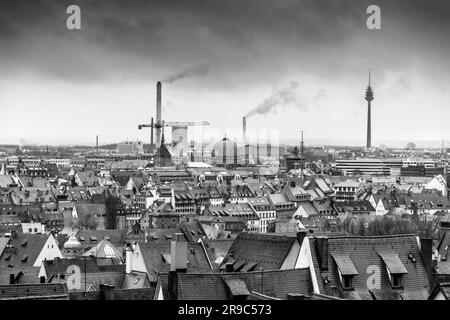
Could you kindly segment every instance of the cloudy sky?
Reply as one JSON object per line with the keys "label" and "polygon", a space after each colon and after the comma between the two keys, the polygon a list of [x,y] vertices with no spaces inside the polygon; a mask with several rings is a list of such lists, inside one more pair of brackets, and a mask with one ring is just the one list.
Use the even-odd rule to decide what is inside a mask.
{"label": "cloudy sky", "polygon": [[[264,0],[166,0],[156,1],[132,0],[96,1],[0,0],[0,143],[95,143],[96,134],[102,143],[133,139],[148,140],[149,132],[137,130],[137,124],[147,122],[155,115],[156,81],[163,80],[163,118],[167,121],[208,120],[213,128],[220,131],[241,129],[242,116],[249,114],[248,128],[278,130],[282,140],[299,139],[299,130],[305,130],[306,142],[365,145],[367,107],[364,98],[370,67],[375,95],[372,112],[372,130],[373,144],[401,144],[408,142],[450,140],[449,112],[450,84],[449,34],[450,28],[450,2],[446,0],[425,1],[403,0],[376,1]],[[68,30],[66,26],[66,7],[75,3],[81,7],[81,30]],[[366,28],[367,6],[377,4],[381,9],[381,30],[370,30]]]}

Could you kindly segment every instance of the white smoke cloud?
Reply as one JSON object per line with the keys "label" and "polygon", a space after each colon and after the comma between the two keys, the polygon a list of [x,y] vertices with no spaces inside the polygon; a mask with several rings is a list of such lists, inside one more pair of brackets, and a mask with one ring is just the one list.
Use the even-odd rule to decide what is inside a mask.
{"label": "white smoke cloud", "polygon": [[279,89],[272,92],[272,94],[256,107],[247,114],[247,118],[256,115],[264,115],[271,112],[275,112],[281,107],[291,106],[295,107],[300,110],[305,111],[307,110],[307,104],[304,98],[297,96],[298,83],[296,81],[292,81],[288,87]]}
{"label": "white smoke cloud", "polygon": [[189,66],[186,68],[170,76],[163,80],[164,83],[172,83],[179,80],[195,76],[204,76],[208,74],[210,70],[209,66],[203,64],[201,65],[197,65]]}

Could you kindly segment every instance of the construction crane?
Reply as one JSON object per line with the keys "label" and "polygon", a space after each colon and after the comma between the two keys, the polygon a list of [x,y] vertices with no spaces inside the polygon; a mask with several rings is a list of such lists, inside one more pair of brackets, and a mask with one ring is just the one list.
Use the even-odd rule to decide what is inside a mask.
{"label": "construction crane", "polygon": [[[187,131],[188,127],[193,126],[206,126],[210,124],[208,121],[188,122],[172,121],[167,122],[163,121],[159,122],[154,122],[154,118],[152,116],[150,124],[141,124],[137,126],[140,131],[143,128],[151,128],[150,153],[153,153],[155,147],[154,142],[154,138],[153,129],[160,129],[164,127],[172,127],[172,147],[176,147],[179,146],[183,151],[187,149]],[[157,141],[157,147],[159,147],[161,142]]]}
{"label": "construction crane", "polygon": [[[163,127],[172,127],[172,147],[174,151],[181,153],[187,150],[187,128],[191,126],[202,126],[209,125],[209,121],[191,122],[167,122],[162,120],[162,84],[159,80],[157,83],[157,88],[156,115],[156,122],[152,116],[150,124],[139,124],[138,129],[150,127],[151,129],[150,153],[154,153],[154,147],[159,148],[161,143],[161,132]],[[156,145],[155,147],[153,136],[153,132],[154,128],[156,132]]]}

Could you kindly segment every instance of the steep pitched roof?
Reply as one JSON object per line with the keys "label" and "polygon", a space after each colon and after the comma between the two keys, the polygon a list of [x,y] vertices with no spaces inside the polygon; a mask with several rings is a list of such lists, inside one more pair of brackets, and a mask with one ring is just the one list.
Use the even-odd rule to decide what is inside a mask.
{"label": "steep pitched roof", "polygon": [[120,251],[106,239],[103,239],[94,247],[89,250],[82,255],[87,256],[93,256],[97,258],[116,258],[121,259],[122,257],[122,252]]}
{"label": "steep pitched roof", "polygon": [[[400,235],[396,236],[366,237],[328,237],[328,272],[322,272],[322,276],[329,279],[329,283],[324,286],[326,294],[334,295],[342,298],[362,300],[381,299],[389,299],[420,300],[427,299],[429,294],[429,284],[422,256],[415,235]],[[342,290],[338,272],[340,265],[334,258],[337,253],[344,254],[353,265],[356,272],[353,282],[355,290],[347,291]],[[403,273],[403,289],[393,289],[389,280],[388,269],[392,273]],[[374,272],[368,272],[374,268],[380,270],[379,287],[375,290],[369,290],[367,283]]]}
{"label": "steep pitched roof", "polygon": [[[168,272],[170,269],[170,261],[166,261],[169,259],[171,252],[171,241],[162,241],[156,242],[138,243],[147,271],[149,275],[150,281],[156,281],[158,274]],[[196,272],[211,272],[212,270],[209,262],[212,261],[212,255],[207,247],[205,252],[201,244],[197,243],[187,243],[188,250],[187,255],[187,273]]]}
{"label": "steep pitched roof", "polygon": [[39,255],[43,249],[45,244],[49,237],[49,235],[41,234],[32,234],[16,233],[10,240],[7,246],[3,251],[3,253],[0,257],[0,266],[6,267],[10,266],[17,267],[32,267]]}
{"label": "steep pitched roof", "polygon": [[[291,248],[297,240],[293,237],[290,237],[271,235],[241,232],[234,241],[227,255],[223,260],[222,265],[233,260],[235,261],[233,268],[238,271],[242,268],[250,268],[246,271],[255,270],[262,268],[265,270],[277,270],[281,267]],[[234,255],[230,258],[230,254]]]}

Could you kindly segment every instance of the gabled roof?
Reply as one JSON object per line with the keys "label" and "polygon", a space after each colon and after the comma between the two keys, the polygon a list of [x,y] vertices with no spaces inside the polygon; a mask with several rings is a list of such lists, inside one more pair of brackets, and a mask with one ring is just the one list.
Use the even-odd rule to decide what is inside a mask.
{"label": "gabled roof", "polygon": [[450,300],[450,283],[448,282],[441,282],[443,283],[438,283],[438,284],[430,295],[429,300],[434,300],[434,299],[440,291],[446,300]]}
{"label": "gabled roof", "polygon": [[[234,241],[227,255],[222,262],[222,266],[233,260],[237,263],[245,263],[238,268],[245,267],[245,264],[253,264],[252,268],[249,271],[261,268],[265,270],[276,270],[280,269],[288,254],[291,248],[297,240],[293,237],[290,237],[271,235],[241,232]],[[229,257],[231,253],[233,256]]]}
{"label": "gabled roof", "polygon": [[94,247],[89,250],[82,255],[87,256],[93,256],[97,258],[116,258],[121,259],[122,257],[122,252],[120,251],[106,239],[103,239]]}
{"label": "gabled roof", "polygon": [[17,267],[32,267],[39,255],[43,249],[45,244],[49,237],[49,235],[41,234],[32,234],[16,233],[10,240],[8,244],[0,257],[0,267],[6,267],[10,266]]}
{"label": "gabled roof", "polygon": [[[164,273],[170,271],[170,261],[167,260],[171,253],[171,241],[158,241],[156,242],[138,243],[150,280],[151,281],[156,281],[158,273]],[[202,245],[198,243],[187,243],[187,261],[188,259],[187,268],[187,273],[196,272],[212,272],[210,261],[212,262],[212,255],[208,248],[205,247],[207,251],[205,252]]]}

